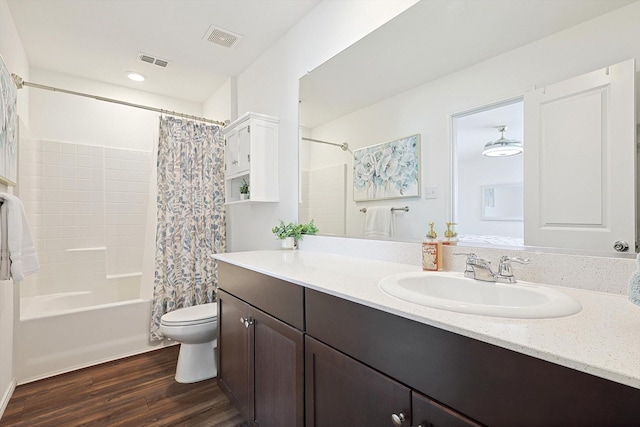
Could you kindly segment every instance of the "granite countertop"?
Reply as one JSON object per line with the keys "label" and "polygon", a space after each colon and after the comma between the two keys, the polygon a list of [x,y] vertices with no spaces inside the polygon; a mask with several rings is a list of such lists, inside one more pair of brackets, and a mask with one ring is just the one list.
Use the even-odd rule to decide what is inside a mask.
{"label": "granite countertop", "polygon": [[389,275],[422,270],[417,266],[302,250],[291,251],[275,250],[218,254],[213,257],[219,260],[355,302],[409,319],[545,360],[640,389],[640,307],[631,304],[625,296],[554,286],[548,286],[575,298],[582,304],[582,312],[567,317],[546,319],[511,319],[453,312],[426,307],[396,298],[385,293],[377,286],[380,280]]}

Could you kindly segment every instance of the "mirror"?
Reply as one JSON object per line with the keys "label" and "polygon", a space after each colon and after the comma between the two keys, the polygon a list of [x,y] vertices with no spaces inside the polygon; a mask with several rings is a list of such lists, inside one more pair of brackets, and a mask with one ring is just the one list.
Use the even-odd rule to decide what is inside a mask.
{"label": "mirror", "polygon": [[[456,122],[472,113],[515,103],[531,91],[632,58],[640,58],[640,2],[628,0],[561,0],[552,2],[483,0],[431,0],[420,1],[392,20],[300,79],[300,223],[315,219],[321,234],[360,238],[364,236],[366,214],[362,210],[369,207],[409,207],[393,213],[394,233],[385,238],[402,241],[421,241],[428,228],[428,222],[435,221],[437,234],[442,238],[446,221],[458,222],[459,234],[472,236],[469,242],[493,244],[498,236],[500,244],[519,244],[514,228],[523,224],[512,211],[500,219],[482,217],[482,193],[479,186],[472,197],[459,198],[461,180],[459,160],[463,155]],[[388,200],[355,201],[353,186],[353,151],[420,134],[420,192],[419,196]],[[506,138],[522,140],[526,155],[527,141],[523,139],[522,124],[510,123],[511,118],[487,115],[486,122],[475,124],[478,134],[476,150],[481,153],[484,144],[499,139],[498,126],[507,124]],[[494,187],[494,197],[518,197],[499,185],[519,183],[522,178],[496,177],[482,184]],[[494,171],[505,169],[508,158],[484,158],[478,154],[476,162],[463,167],[468,171],[482,166]],[[547,246],[582,249],[569,242]],[[479,229],[475,225],[491,223],[490,231]],[[465,219],[465,214],[474,211],[474,219]],[[601,252],[612,252],[612,247],[602,247]],[[348,147],[346,151],[340,148],[345,142]]]}

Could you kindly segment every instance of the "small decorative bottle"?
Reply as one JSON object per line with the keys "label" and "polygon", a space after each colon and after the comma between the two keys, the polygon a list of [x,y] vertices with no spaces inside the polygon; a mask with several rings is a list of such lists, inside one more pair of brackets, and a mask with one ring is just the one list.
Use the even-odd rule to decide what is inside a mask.
{"label": "small decorative bottle", "polygon": [[422,243],[422,263],[424,271],[435,271],[442,270],[442,243],[437,239],[437,235],[434,229],[434,222],[430,222],[429,225],[430,229]]}
{"label": "small decorative bottle", "polygon": [[442,242],[443,245],[457,245],[458,241],[457,234],[453,229],[452,231],[451,227],[458,224],[451,222],[447,222],[446,224],[447,228],[445,232],[444,231],[444,236],[445,236]]}

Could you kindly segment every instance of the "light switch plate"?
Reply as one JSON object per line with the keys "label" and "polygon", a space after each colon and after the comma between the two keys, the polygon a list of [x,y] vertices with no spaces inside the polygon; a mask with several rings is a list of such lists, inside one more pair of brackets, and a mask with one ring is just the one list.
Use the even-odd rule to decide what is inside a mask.
{"label": "light switch plate", "polygon": [[437,186],[433,186],[431,187],[425,187],[424,192],[424,198],[427,199],[437,199],[439,196],[439,190]]}

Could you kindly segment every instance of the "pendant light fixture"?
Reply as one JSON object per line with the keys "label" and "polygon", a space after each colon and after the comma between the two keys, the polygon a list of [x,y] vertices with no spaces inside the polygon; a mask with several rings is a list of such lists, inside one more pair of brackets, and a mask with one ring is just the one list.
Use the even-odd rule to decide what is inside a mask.
{"label": "pendant light fixture", "polygon": [[500,157],[517,155],[523,152],[523,146],[521,141],[511,140],[504,137],[504,132],[509,128],[505,125],[496,127],[501,134],[501,137],[495,141],[491,141],[485,144],[482,155],[488,157]]}

